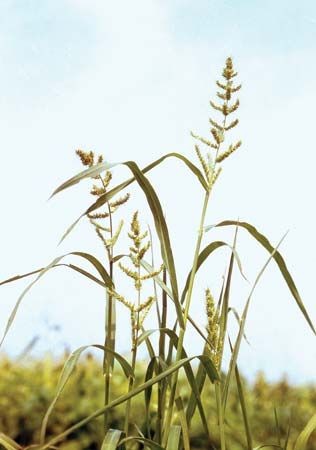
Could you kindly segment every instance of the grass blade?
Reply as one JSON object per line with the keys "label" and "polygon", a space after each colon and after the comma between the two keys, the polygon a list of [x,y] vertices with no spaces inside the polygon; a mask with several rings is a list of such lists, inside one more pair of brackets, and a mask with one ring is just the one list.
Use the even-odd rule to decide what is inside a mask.
{"label": "grass blade", "polygon": [[19,445],[13,440],[1,432],[0,435],[0,444],[4,446],[6,450],[22,450],[22,447]]}
{"label": "grass blade", "polygon": [[149,447],[152,450],[166,450],[162,447],[156,442],[146,438],[144,438],[140,436],[131,436],[127,438],[124,438],[120,443],[120,445],[124,444],[128,442],[135,441],[143,444],[144,446],[143,448]]}
{"label": "grass blade", "polygon": [[76,184],[77,184],[84,179],[89,178],[93,178],[97,176],[101,173],[106,170],[108,170],[115,166],[119,164],[120,163],[112,163],[102,162],[82,171],[69,179],[60,185],[52,194],[50,198],[54,196],[58,193]]}
{"label": "grass blade", "polygon": [[103,346],[96,344],[83,346],[79,348],[70,354],[63,367],[56,389],[56,393],[43,419],[41,428],[40,437],[40,441],[43,445],[45,438],[46,430],[49,417],[52,412],[54,407],[67,383],[69,379],[76,367],[78,361],[82,353],[88,348],[92,347],[100,349],[106,352],[110,352],[120,365],[127,378],[130,377],[134,377],[134,373],[131,366],[124,357],[110,349]]}
{"label": "grass blade", "polygon": [[119,443],[122,433],[122,431],[114,429],[109,429],[103,441],[101,448],[101,450],[115,450],[117,447]]}
{"label": "grass blade", "polygon": [[[210,437],[207,422],[206,415],[202,403],[200,395],[199,385],[194,375],[194,373],[190,364],[186,364],[184,368],[188,382],[190,386],[195,399],[195,405],[197,405],[203,426],[207,436]],[[178,345],[179,338],[173,330],[167,329],[158,329],[154,330],[148,330],[139,337],[138,345],[139,345],[152,334],[157,331],[167,335],[175,349],[177,349]],[[217,372],[215,367],[211,361],[206,354],[202,354],[205,356],[205,360],[209,360],[209,363],[212,367],[212,371],[206,369],[205,364],[201,363],[205,371],[205,375],[207,373],[211,381],[214,381],[213,370]],[[184,424],[188,430],[188,417],[186,414],[182,419]],[[176,402],[179,412],[183,410],[182,401],[177,404],[177,398]],[[183,348],[182,353],[182,357],[183,359],[187,358],[187,353]],[[154,362],[152,359],[152,365],[150,375],[151,377],[153,372],[155,359]],[[183,433],[185,438],[186,433]],[[147,399],[147,401],[151,398]]]}
{"label": "grass blade", "polygon": [[307,443],[311,434],[315,431],[316,427],[316,414],[314,414],[308,422],[305,427],[299,435],[296,441],[294,446],[294,450],[306,450],[307,446]]}
{"label": "grass blade", "polygon": [[177,425],[172,425],[170,429],[169,437],[168,438],[166,450],[178,450],[180,445],[181,433],[181,427]]}
{"label": "grass blade", "polygon": [[[99,197],[97,201],[90,206],[75,222],[71,224],[62,237],[59,243],[61,243],[74,228],[81,219],[81,218],[90,213],[101,207],[122,190],[135,181],[135,177],[132,177],[114,188],[107,193]],[[198,179],[204,189],[206,190],[208,189],[207,184],[204,177],[199,169],[190,161],[182,155],[177,153],[172,152],[167,154],[145,167],[142,171],[143,175],[158,165],[166,159],[170,157],[174,157],[185,163],[186,165]],[[83,171],[57,188],[53,193],[51,197],[55,195],[65,189],[77,183],[83,179],[91,176],[91,172],[85,175]],[[107,169],[102,169],[100,173],[104,170]],[[118,164],[113,164],[113,166]]]}
{"label": "grass blade", "polygon": [[126,402],[129,399],[134,397],[149,387],[168,377],[193,360],[196,359],[200,360],[204,365],[208,374],[212,379],[214,381],[218,379],[218,375],[216,370],[212,364],[210,364],[209,358],[204,355],[198,355],[183,359],[173,364],[164,371],[146,382],[136,387],[128,393],[119,397],[105,406],[97,410],[96,411],[72,426],[60,434],[54,437],[48,442],[41,447],[41,450],[45,450],[66,438],[70,434],[93,420],[101,415],[106,411],[119,405]]}
{"label": "grass blade", "polygon": [[[274,254],[273,258],[276,262],[281,272],[283,277],[287,284],[289,289],[293,296],[298,306],[315,335],[316,331],[312,322],[303,303],[293,279],[288,270],[285,262],[283,258],[277,250]],[[270,254],[274,251],[273,247],[265,236],[258,231],[255,227],[248,223],[244,222],[240,222],[228,220],[220,223],[215,226],[220,227],[227,226],[236,225],[243,228],[249,232]]]}
{"label": "grass blade", "polygon": [[132,161],[129,161],[124,163],[132,172],[141,189],[142,189],[147,199],[148,204],[151,210],[153,217],[157,234],[161,245],[161,255],[166,268],[169,274],[170,282],[177,315],[180,326],[184,326],[180,302],[179,301],[178,287],[174,260],[169,235],[168,229],[160,202],[156,193],[151,184],[138,167],[136,163]]}
{"label": "grass blade", "polygon": [[[27,293],[40,278],[47,272],[51,269],[57,266],[60,261],[67,256],[72,255],[79,256],[89,261],[94,266],[101,276],[104,282],[107,287],[113,288],[113,283],[110,277],[107,272],[103,266],[96,258],[89,254],[81,252],[72,252],[67,254],[59,256],[52,261],[49,265],[42,269],[33,273],[38,273],[38,275],[23,291],[19,297],[10,315],[5,328],[2,338],[0,342],[0,348],[3,343],[5,338],[9,331],[13,323],[20,305],[23,299]],[[32,272],[21,276],[14,277],[14,281],[15,280],[28,276],[34,272]],[[77,270],[82,273],[84,270]],[[8,280],[5,281],[8,282]]]}
{"label": "grass blade", "polygon": [[[252,450],[253,448],[252,436],[251,429],[248,416],[247,408],[242,381],[239,372],[237,364],[236,363],[235,372],[235,376],[237,385],[237,389],[240,403],[241,407],[245,430],[247,441],[247,450]],[[229,338],[229,342],[231,349],[232,350],[233,350],[230,339]]]}
{"label": "grass blade", "polygon": [[[196,271],[197,272],[202,265],[213,252],[218,249],[224,246],[228,246],[232,251],[233,252],[239,267],[240,271],[244,278],[245,278],[240,261],[240,259],[235,249],[228,244],[224,242],[220,241],[214,241],[206,246],[201,252],[198,257],[198,259]],[[188,290],[191,275],[191,271],[190,271],[187,277],[184,289],[183,290],[181,297],[181,304],[184,303],[185,297]]]}
{"label": "grass blade", "polygon": [[260,271],[256,278],[249,295],[241,318],[239,330],[234,348],[232,354],[231,361],[230,359],[229,369],[226,378],[223,391],[223,406],[225,411],[227,400],[231,379],[232,374],[235,370],[236,365],[242,338],[244,334],[244,329],[250,303],[253,293],[260,279],[268,265],[272,259],[279,246],[280,246],[286,235],[284,235],[280,241],[275,249],[274,248],[268,259]]}

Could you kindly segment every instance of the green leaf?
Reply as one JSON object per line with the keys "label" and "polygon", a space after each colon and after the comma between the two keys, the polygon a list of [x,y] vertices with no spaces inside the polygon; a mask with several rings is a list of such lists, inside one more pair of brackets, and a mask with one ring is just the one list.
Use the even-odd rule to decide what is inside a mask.
{"label": "green leaf", "polygon": [[120,444],[124,444],[127,442],[134,441],[138,442],[143,443],[145,447],[148,447],[153,450],[166,450],[162,447],[156,442],[149,439],[138,436],[130,436],[132,437],[124,438],[120,443]]}
{"label": "green leaf", "polygon": [[309,439],[311,434],[315,431],[316,427],[316,414],[314,414],[308,422],[304,429],[302,431],[299,435],[296,441],[294,446],[294,450],[305,450],[307,447],[307,443]]}
{"label": "green leaf", "polygon": [[269,257],[258,274],[252,287],[245,306],[243,312],[240,322],[239,330],[235,344],[233,349],[228,371],[226,377],[224,386],[223,391],[222,399],[224,412],[225,412],[231,379],[232,374],[235,370],[236,365],[242,338],[244,334],[244,329],[249,307],[252,296],[259,281],[265,270],[277,251],[278,248],[281,244],[285,237],[284,235],[275,249],[274,248]]}
{"label": "green leaf", "polygon": [[243,387],[242,383],[237,364],[236,363],[235,371],[235,375],[237,384],[238,394],[242,411],[242,414],[245,428],[246,436],[247,440],[248,450],[252,450],[252,436],[251,431],[248,414],[245,396]]}
{"label": "green leaf", "polygon": [[[90,213],[101,207],[122,190],[135,181],[135,177],[132,177],[114,188],[107,193],[99,197],[96,202],[91,205],[66,231],[60,241],[61,243],[74,228],[81,219],[81,218]],[[200,170],[190,161],[182,155],[177,153],[172,152],[167,154],[145,167],[142,171],[143,175],[158,165],[166,159],[170,157],[174,157],[180,160],[186,164],[186,165],[198,179],[201,184],[206,191],[208,190],[207,183]],[[74,179],[79,181],[87,177],[83,175],[85,171],[80,173],[67,182],[64,183],[55,190],[52,196],[56,194],[62,190],[75,184],[73,181],[70,185],[69,182]],[[114,166],[118,164],[114,164]]]}
{"label": "green leaf", "polygon": [[79,348],[70,354],[63,367],[57,386],[55,395],[43,419],[41,429],[40,436],[40,440],[42,444],[44,443],[47,425],[49,417],[52,412],[54,407],[70,377],[75,369],[78,361],[83,351],[91,347],[97,348],[107,352],[111,353],[120,365],[126,377],[134,377],[134,373],[132,368],[125,358],[119,354],[108,348],[97,344],[90,345],[86,345]]}
{"label": "green leaf", "polygon": [[100,275],[104,282],[107,287],[111,288],[115,287],[114,286],[113,282],[110,276],[100,261],[92,255],[84,252],[72,252],[65,256],[72,255],[74,255],[79,256],[88,261],[93,265]]}
{"label": "green leaf", "polygon": [[101,448],[101,450],[115,450],[117,447],[119,443],[122,433],[122,431],[120,430],[113,429],[109,429],[103,441]]}
{"label": "green leaf", "polygon": [[[293,279],[288,270],[285,262],[283,258],[279,252],[275,252],[273,257],[277,264],[287,284],[289,289],[293,296],[299,308],[303,314],[311,329],[316,335],[316,331],[312,322],[306,310],[298,291]],[[245,222],[241,222],[226,220],[214,226],[219,227],[235,225],[243,228],[249,232],[270,254],[273,252],[273,247],[265,236],[258,231],[255,227],[250,224]]]}
{"label": "green leaf", "polygon": [[[244,275],[243,274],[242,268],[239,257],[235,249],[228,244],[224,242],[220,241],[214,241],[206,246],[201,252],[198,257],[198,259],[196,271],[197,272],[202,265],[213,252],[219,248],[226,246],[230,248],[234,254],[235,257],[239,267],[241,273],[245,279],[246,279]],[[183,304],[185,299],[186,294],[188,290],[189,284],[190,283],[191,271],[190,271],[187,277],[184,289],[183,290],[181,297],[181,304]]]}
{"label": "green leaf", "polygon": [[164,264],[169,274],[171,287],[177,315],[180,327],[184,327],[182,312],[179,300],[178,288],[175,265],[174,262],[173,254],[170,242],[169,234],[163,211],[158,197],[151,184],[138,167],[136,163],[132,161],[129,161],[124,163],[132,172],[141,189],[142,189],[147,199],[148,204],[151,210],[153,217],[157,234],[161,245],[161,253]]}
{"label": "green leaf", "polygon": [[[107,287],[105,283],[97,278],[93,275],[85,270],[77,266],[72,264],[60,263],[61,264],[56,264],[50,268],[63,267],[67,267],[85,276],[96,283],[105,288]],[[45,269],[45,267],[41,268],[25,274],[15,276],[0,282],[0,286],[11,282],[17,281],[19,280],[39,273]]]}
{"label": "green leaf", "polygon": [[[78,183],[84,179],[88,178],[92,178],[98,175],[104,171],[123,163],[112,163],[102,162],[104,163],[97,164],[77,174],[65,182],[60,185],[52,194],[50,198],[54,196],[58,193]],[[145,167],[141,172],[145,173],[149,171],[158,165],[166,159],[170,157],[174,157],[180,160],[186,164],[186,165],[198,179],[205,190],[209,189],[208,188],[207,183],[204,177],[201,172],[192,162],[182,155],[178,153],[173,152],[165,155],[161,157],[157,160]],[[119,192],[133,182],[136,178],[130,178],[112,190],[112,191],[116,190],[114,195]]]}
{"label": "green leaf", "polygon": [[[54,437],[48,442],[42,446],[41,450],[45,450],[66,438],[70,434],[90,422],[104,413],[104,412],[121,404],[132,398],[142,392],[149,387],[168,377],[193,360],[198,359],[204,363],[206,368],[207,372],[213,371],[213,365],[209,366],[209,359],[203,355],[199,355],[197,356],[193,356],[189,358],[182,359],[170,366],[158,375],[136,387],[126,394],[117,398],[105,406],[97,410],[96,411],[72,426],[60,434]],[[218,376],[216,372],[213,372],[213,378]]]}
{"label": "green leaf", "polygon": [[[145,411],[146,423],[147,435],[150,436],[150,409],[149,411],[152,392],[152,386],[150,386],[144,391],[145,401]],[[150,361],[147,367],[145,375],[145,382],[151,379],[153,376],[154,371],[159,369],[159,365],[157,361],[159,358],[155,356],[153,356]]]}
{"label": "green leaf", "polygon": [[181,427],[177,425],[172,425],[170,429],[166,450],[178,450],[180,445],[181,433]]}
{"label": "green leaf", "polygon": [[104,162],[95,165],[84,170],[77,174],[60,185],[52,194],[50,198],[51,198],[58,193],[76,184],[77,184],[84,179],[88,178],[92,178],[97,176],[101,173],[106,170],[108,170],[115,166],[119,164],[120,163],[110,163]]}
{"label": "green leaf", "polygon": [[0,444],[4,446],[6,450],[22,450],[22,447],[9,437],[4,434],[5,433],[0,432]]}
{"label": "green leaf", "polygon": [[[22,293],[19,297],[11,313],[7,322],[6,327],[0,342],[0,347],[2,346],[3,342],[13,323],[17,313],[19,307],[24,297],[27,293],[38,280],[47,272],[51,269],[57,266],[60,261],[65,257],[70,255],[74,255],[79,256],[89,261],[96,269],[99,273],[103,279],[106,286],[112,288],[113,284],[112,280],[103,266],[96,258],[89,254],[81,252],[72,252],[67,254],[60,256],[54,259],[49,265],[44,268],[34,272],[12,278],[9,280],[16,280],[30,275],[34,273],[38,273],[38,276],[24,289]],[[87,276],[87,273],[81,269],[77,270],[77,267],[76,270]],[[68,266],[73,269],[76,266]],[[10,281],[7,279],[3,284]],[[93,278],[92,274],[89,278]]]}
{"label": "green leaf", "polygon": [[[200,390],[195,378],[194,373],[190,364],[186,364],[184,368],[188,382],[192,390],[195,399],[195,403],[198,407],[199,412],[204,429],[207,435],[209,436],[209,432],[206,417],[200,396]],[[173,330],[167,328],[165,329],[158,329],[148,330],[139,337],[138,344],[139,345],[152,334],[157,331],[158,331],[167,335],[172,343],[172,344],[177,350],[179,339],[177,335]],[[213,382],[219,378],[218,372],[209,357],[203,354],[203,360],[201,360],[201,364],[207,372],[206,372],[211,382]],[[153,371],[156,366],[156,359],[153,359],[147,369],[146,378],[148,373],[148,380],[152,375]],[[184,359],[187,358],[187,353],[183,348],[181,357]],[[145,394],[146,404],[149,404],[151,392],[151,389],[147,398]],[[186,426],[188,429],[188,419],[186,415],[185,418]],[[182,407],[179,402],[178,409]],[[184,417],[183,420],[184,423]]]}

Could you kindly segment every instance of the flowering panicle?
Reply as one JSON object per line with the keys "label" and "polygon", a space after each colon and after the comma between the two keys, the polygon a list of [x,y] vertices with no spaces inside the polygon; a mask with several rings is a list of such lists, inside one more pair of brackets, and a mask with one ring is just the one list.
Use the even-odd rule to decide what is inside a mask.
{"label": "flowering panicle", "polygon": [[236,111],[240,104],[239,99],[233,101],[232,97],[234,93],[240,90],[241,85],[234,85],[234,79],[238,73],[234,70],[232,58],[228,57],[226,61],[222,74],[224,81],[216,81],[217,87],[221,89],[216,93],[217,97],[223,102],[219,105],[211,100],[210,104],[213,109],[221,113],[222,117],[222,122],[220,123],[212,118],[209,119],[211,126],[210,132],[211,134],[211,139],[207,139],[191,132],[191,135],[201,143],[214,150],[216,156],[212,159],[208,151],[205,158],[196,144],[195,150],[207,181],[209,192],[215,183],[220,173],[221,168],[217,169],[216,165],[222,162],[241,146],[241,140],[234,144],[229,145],[227,150],[221,153],[220,152],[221,147],[225,141],[226,137],[226,132],[237,126],[239,122],[237,118],[227,123],[228,116]]}
{"label": "flowering panicle", "polygon": [[121,263],[119,263],[119,266],[124,273],[128,276],[134,280],[136,290],[140,291],[142,286],[142,281],[147,280],[153,278],[158,275],[162,271],[163,267],[162,265],[159,269],[150,273],[146,273],[145,275],[141,275],[140,269],[141,261],[146,253],[150,247],[150,241],[143,243],[144,239],[146,239],[148,232],[141,233],[140,226],[138,218],[138,210],[133,215],[130,227],[131,231],[127,234],[132,241],[134,245],[130,247],[130,253],[129,257],[133,265],[136,270],[129,269]]}
{"label": "flowering panicle", "polygon": [[220,335],[220,331],[218,311],[216,310],[215,305],[214,299],[209,288],[205,292],[206,306],[207,326],[206,326],[208,341],[208,348],[211,359],[216,368],[219,369],[222,349],[222,345]]}
{"label": "flowering panicle", "polygon": [[[119,198],[107,203],[108,210],[87,215],[94,228],[97,235],[105,247],[107,251],[110,260],[113,260],[113,248],[117,241],[121,232],[124,223],[121,219],[115,231],[113,228],[112,215],[118,208],[129,200],[130,194],[128,193]],[[112,179],[112,173],[107,170],[104,175],[98,175],[94,177],[100,184],[93,184],[92,188],[90,192],[92,196],[100,197],[107,193],[108,188]],[[88,152],[79,149],[75,152],[79,157],[83,165],[91,167],[98,164],[102,163],[104,159],[102,155],[96,156],[92,151]],[[100,225],[96,220],[109,219],[109,225],[107,226]]]}
{"label": "flowering panicle", "polygon": [[132,339],[133,349],[137,344],[137,336],[150,309],[155,300],[155,296],[149,296],[146,300],[141,301],[140,297],[143,281],[154,278],[154,277],[159,275],[163,269],[163,264],[159,269],[143,274],[141,272],[141,262],[144,256],[150,247],[150,241],[144,242],[148,234],[147,230],[142,233],[138,217],[138,210],[133,215],[128,234],[133,244],[130,248],[129,258],[134,268],[127,267],[122,263],[120,261],[118,265],[122,272],[133,280],[135,288],[137,292],[137,302],[134,303],[128,300],[123,296],[111,289],[108,289],[109,295],[116,299],[126,306],[130,310],[132,331]]}

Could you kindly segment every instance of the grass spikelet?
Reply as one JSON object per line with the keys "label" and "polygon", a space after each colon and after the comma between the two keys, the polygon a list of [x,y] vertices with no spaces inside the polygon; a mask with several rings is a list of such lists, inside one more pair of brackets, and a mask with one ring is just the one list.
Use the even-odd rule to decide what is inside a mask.
{"label": "grass spikelet", "polygon": [[200,149],[199,149],[198,145],[195,145],[195,150],[199,160],[204,172],[206,177],[208,178],[209,176],[209,166],[206,162],[204,158],[201,153]]}
{"label": "grass spikelet", "polygon": [[84,151],[79,149],[75,151],[77,152],[76,153],[79,157],[83,165],[86,166],[92,167],[94,164],[94,154],[92,151],[88,152],[84,152]]}
{"label": "grass spikelet", "polygon": [[[116,231],[112,236],[111,238],[106,240],[106,243],[108,247],[112,247],[113,248],[117,242],[117,241],[119,237],[125,221],[121,220],[120,221]],[[111,231],[111,229],[108,230]]]}
{"label": "grass spikelet", "polygon": [[104,194],[106,192],[104,187],[99,187],[95,185],[94,184],[90,192],[92,196],[93,195],[96,196],[100,196]]}
{"label": "grass spikelet", "polygon": [[221,131],[225,131],[224,130],[223,126],[222,126],[217,122],[211,118],[209,118],[209,121],[213,126],[214,127]]}
{"label": "grass spikelet", "polygon": [[191,131],[191,136],[198,140],[204,144],[212,148],[216,148],[216,145],[210,141],[200,136],[195,134],[192,132]]}
{"label": "grass spikelet", "polygon": [[110,202],[110,206],[113,213],[117,208],[118,207],[124,204],[129,200],[130,196],[129,192],[128,194],[127,192],[124,196],[120,197],[116,200],[112,202]]}
{"label": "grass spikelet", "polygon": [[228,126],[225,127],[225,131],[227,131],[233,128],[238,125],[239,121],[240,120],[236,119],[235,120],[231,122]]}
{"label": "grass spikelet", "polygon": [[95,227],[95,231],[97,235],[103,244],[105,248],[108,248],[108,245],[106,240],[101,231],[99,227]]}
{"label": "grass spikelet", "polygon": [[239,140],[236,144],[232,145],[229,146],[228,150],[224,152],[217,157],[216,162],[220,163],[226,159],[227,158],[241,146],[242,142],[240,141]]}
{"label": "grass spikelet", "polygon": [[92,220],[98,219],[102,219],[107,218],[109,217],[109,213],[105,212],[102,213],[88,214],[87,217]]}
{"label": "grass spikelet", "polygon": [[134,306],[132,302],[128,301],[125,297],[119,294],[115,291],[111,289],[107,288],[107,290],[110,296],[114,298],[120,302],[127,307],[130,311],[134,310]]}
{"label": "grass spikelet", "polygon": [[209,288],[207,288],[205,292],[206,313],[207,319],[207,328],[206,326],[208,338],[209,351],[211,359],[216,367],[219,368],[220,356],[219,340],[220,334],[219,319],[218,312],[215,307],[214,299]]}
{"label": "grass spikelet", "polygon": [[223,110],[223,106],[215,104],[212,100],[210,100],[210,104],[214,110],[216,110],[225,114]]}
{"label": "grass spikelet", "polygon": [[230,80],[235,77],[236,77],[238,73],[234,71],[232,59],[231,57],[228,57],[226,60],[225,68],[223,70],[222,75],[226,80]]}

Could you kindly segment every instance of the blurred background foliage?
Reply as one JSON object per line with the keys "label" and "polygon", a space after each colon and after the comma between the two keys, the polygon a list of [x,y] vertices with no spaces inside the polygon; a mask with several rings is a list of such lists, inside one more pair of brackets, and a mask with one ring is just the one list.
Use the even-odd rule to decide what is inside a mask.
{"label": "blurred background foliage", "polygon": [[[41,359],[33,359],[28,356],[18,361],[9,358],[5,355],[0,356],[0,429],[22,445],[29,445],[38,441],[41,421],[54,395],[57,381],[67,354],[57,360],[48,354]],[[263,374],[259,372],[253,384],[243,380],[255,444],[266,443],[277,444],[285,441],[290,422],[290,449],[297,436],[315,412],[316,398],[316,385],[291,386],[285,378],[275,383],[268,383]],[[56,406],[48,424],[47,435],[52,436],[57,434],[102,406],[104,383],[100,361],[91,354],[86,354],[79,363]],[[60,450],[90,450],[99,449],[104,436],[101,418],[90,423],[70,436],[60,446]],[[245,448],[244,426],[236,386],[233,385],[229,401],[227,418],[228,449],[241,450]],[[213,387],[207,383],[202,395],[211,429],[216,430],[215,422],[216,416]],[[191,437],[192,449],[206,449],[207,445],[199,418],[196,413],[192,426]],[[132,422],[143,423],[145,415],[143,393],[132,400]],[[122,373],[116,370],[113,375],[112,396],[116,397],[127,392],[127,383]],[[123,429],[124,405],[112,410],[110,416],[112,428]],[[141,382],[145,375],[146,367],[139,364],[139,378],[136,382]],[[316,434],[309,439],[308,450],[314,450],[316,446]],[[180,388],[185,401],[188,397],[184,382]],[[218,445],[218,436],[214,435],[214,443]],[[135,444],[135,449],[140,448],[139,444]],[[150,414],[155,415],[155,409]],[[153,400],[152,407],[156,406]],[[141,430],[146,433],[145,427]]]}

